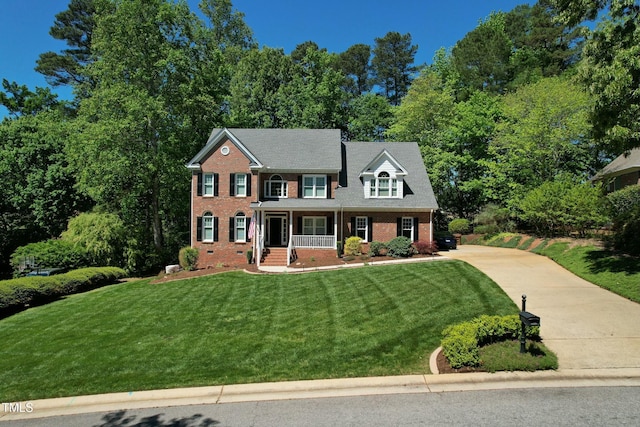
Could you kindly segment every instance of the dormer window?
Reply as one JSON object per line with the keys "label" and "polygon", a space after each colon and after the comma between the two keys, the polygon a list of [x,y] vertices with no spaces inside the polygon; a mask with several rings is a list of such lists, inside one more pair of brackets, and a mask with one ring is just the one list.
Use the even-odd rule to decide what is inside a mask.
{"label": "dormer window", "polygon": [[370,198],[387,198],[389,197],[394,198],[398,198],[398,180],[395,178],[391,178],[388,172],[382,171],[378,173],[377,177],[370,179],[370,187],[369,194]]}

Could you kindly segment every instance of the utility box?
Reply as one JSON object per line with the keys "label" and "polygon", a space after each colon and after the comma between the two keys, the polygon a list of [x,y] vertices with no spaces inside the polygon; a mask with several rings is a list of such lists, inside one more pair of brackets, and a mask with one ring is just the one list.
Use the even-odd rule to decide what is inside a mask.
{"label": "utility box", "polygon": [[537,316],[529,312],[525,311],[521,311],[519,314],[521,322],[526,326],[540,326],[540,317]]}

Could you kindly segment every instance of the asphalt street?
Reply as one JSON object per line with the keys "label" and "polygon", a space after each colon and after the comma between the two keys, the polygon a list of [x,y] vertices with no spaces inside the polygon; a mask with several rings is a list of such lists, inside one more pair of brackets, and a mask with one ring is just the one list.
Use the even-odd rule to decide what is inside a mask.
{"label": "asphalt street", "polygon": [[454,392],[419,394],[405,394],[252,402],[111,411],[106,413],[96,413],[19,421],[2,424],[18,427],[117,427],[154,427],[159,426],[186,427],[235,426],[244,427],[329,426],[501,426],[633,426],[640,425],[640,387],[588,387],[584,388],[552,388]]}

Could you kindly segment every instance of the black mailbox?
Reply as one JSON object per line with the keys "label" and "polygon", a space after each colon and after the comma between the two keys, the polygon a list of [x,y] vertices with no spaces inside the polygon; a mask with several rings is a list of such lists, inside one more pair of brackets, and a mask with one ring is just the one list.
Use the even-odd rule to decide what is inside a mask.
{"label": "black mailbox", "polygon": [[529,312],[525,311],[521,311],[519,314],[521,322],[525,325],[528,326],[540,326],[540,318],[537,316]]}

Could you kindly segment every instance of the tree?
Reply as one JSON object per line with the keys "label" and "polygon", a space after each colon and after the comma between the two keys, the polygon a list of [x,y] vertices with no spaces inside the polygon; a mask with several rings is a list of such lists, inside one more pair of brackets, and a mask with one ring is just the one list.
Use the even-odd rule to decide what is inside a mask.
{"label": "tree", "polygon": [[[41,105],[40,112],[11,119],[5,119],[0,125],[0,182],[2,182],[2,195],[0,203],[0,270],[6,271],[10,254],[18,246],[48,238],[57,236],[65,229],[68,219],[78,211],[89,207],[88,199],[76,190],[76,180],[64,152],[65,143],[73,133],[69,118],[59,109],[45,109]],[[25,104],[33,104],[27,99]]]}
{"label": "tree", "polygon": [[286,127],[286,114],[283,114],[282,106],[287,104],[282,91],[285,86],[291,83],[293,76],[293,63],[290,57],[286,55],[283,50],[264,47],[263,49],[250,51],[238,64],[233,74],[230,85],[230,94],[228,100],[230,111],[230,124],[235,127],[258,128],[281,128]]}
{"label": "tree", "polygon": [[464,38],[457,42],[452,50],[453,64],[460,78],[462,89],[460,95],[461,99],[466,99],[472,91],[485,90],[494,94],[503,93],[507,83],[511,81],[512,77],[510,62],[513,46],[512,42],[506,32],[505,25],[505,13],[493,13],[485,20],[480,22],[477,28],[466,34]]}
{"label": "tree", "polygon": [[556,180],[544,182],[539,186],[528,191],[518,205],[520,219],[532,226],[540,234],[549,236],[568,235],[572,232],[577,232],[583,237],[587,231],[605,223],[606,219],[601,191],[588,183],[582,183],[569,175],[560,175]]}
{"label": "tree", "polygon": [[590,138],[590,126],[588,122],[588,114],[591,103],[590,96],[565,78],[553,77],[520,88],[514,93],[503,96],[503,110],[504,118],[497,127],[495,135],[488,148],[490,158],[482,163],[489,169],[483,181],[489,200],[510,205],[524,195],[527,191],[540,185],[546,181],[553,181],[560,173],[567,172],[574,175],[588,175],[597,156]]}
{"label": "tree", "polygon": [[66,230],[61,234],[61,238],[86,252],[91,264],[95,266],[113,266],[126,267],[127,228],[116,214],[92,212],[94,213],[82,213],[70,220]]}
{"label": "tree", "polygon": [[369,75],[370,67],[371,49],[369,45],[363,44],[355,44],[339,55],[337,67],[346,76],[350,78],[350,84],[346,89],[356,95],[361,95],[369,91],[371,87]]}
{"label": "tree", "polygon": [[335,68],[336,55],[309,46],[305,54],[297,62],[280,50],[266,47],[259,51],[253,51],[240,61],[231,81],[231,93],[228,100],[231,114],[231,121],[234,126],[276,128],[337,128],[346,129],[346,106],[348,102],[348,96],[342,89],[346,77]]}
{"label": "tree", "polygon": [[487,156],[487,148],[500,114],[499,104],[497,99],[485,93],[475,93],[468,101],[456,103],[450,79],[444,78],[433,68],[424,71],[413,83],[411,88],[399,107],[394,110],[394,118],[387,134],[391,139],[417,141],[421,148],[422,155],[441,209],[458,217],[471,217],[486,200],[481,179],[485,172],[482,162]]}
{"label": "tree", "polygon": [[45,76],[49,84],[54,86],[83,83],[85,77],[82,70],[92,61],[91,54],[91,41],[95,22],[94,18],[96,10],[94,0],[71,0],[67,10],[57,14],[54,24],[50,31],[51,36],[58,40],[66,41],[69,48],[63,50],[61,54],[53,52],[47,52],[40,55],[37,63],[36,70]]}
{"label": "tree", "polygon": [[358,141],[382,141],[384,138],[384,134],[390,124],[392,116],[391,107],[386,99],[378,94],[368,93],[352,99],[349,108],[349,116],[347,130],[347,139]]}
{"label": "tree", "polygon": [[375,43],[371,65],[374,83],[380,86],[392,105],[399,105],[402,98],[406,95],[412,81],[414,73],[418,71],[417,67],[413,66],[415,55],[418,49],[418,45],[411,45],[412,42],[410,33],[402,35],[397,32],[390,32],[381,38],[375,38]]}
{"label": "tree", "polygon": [[4,78],[2,84],[4,91],[0,91],[0,104],[6,107],[10,116],[16,118],[20,116],[33,115],[60,105],[56,95],[47,88],[36,87],[36,91],[32,92],[26,85],[19,85],[15,82],[10,83]]}
{"label": "tree", "polygon": [[[177,253],[177,248],[183,245],[188,225],[189,175],[183,166],[191,155],[200,148],[202,135],[206,135],[215,124],[221,122],[223,90],[218,86],[224,80],[221,76],[221,56],[218,49],[211,45],[209,33],[185,4],[164,0],[132,0],[126,2],[106,3],[107,8],[98,10],[92,45],[96,60],[87,70],[88,77],[97,83],[80,105],[77,137],[70,140],[69,153],[78,171],[79,187],[85,191],[106,211],[118,213],[130,231],[140,257],[151,263],[160,262],[164,254]],[[165,249],[165,234],[181,241],[170,241]]]}
{"label": "tree", "polygon": [[640,130],[637,125],[638,113],[640,109],[640,93],[637,89],[640,85],[640,62],[636,60],[640,54],[640,6],[637,1],[623,0],[585,0],[578,2],[563,0],[554,0],[553,4],[560,12],[560,18],[569,24],[576,24],[585,19],[595,20],[601,10],[608,10],[608,14],[588,37],[583,50],[583,60],[580,67],[579,74],[583,82],[594,97],[595,102],[591,118],[594,128],[594,135],[607,146],[612,155],[640,146]]}
{"label": "tree", "polygon": [[640,241],[638,237],[640,234],[640,186],[628,186],[620,190],[610,193],[607,197],[608,208],[613,222],[613,234],[611,240],[615,249],[634,255],[640,255]]}
{"label": "tree", "polygon": [[244,21],[244,13],[234,10],[231,0],[201,0],[199,4],[199,8],[210,23],[210,27],[208,33],[212,44],[224,54],[228,66],[234,67],[244,55],[251,50],[257,48],[257,43],[254,39],[252,30]]}

